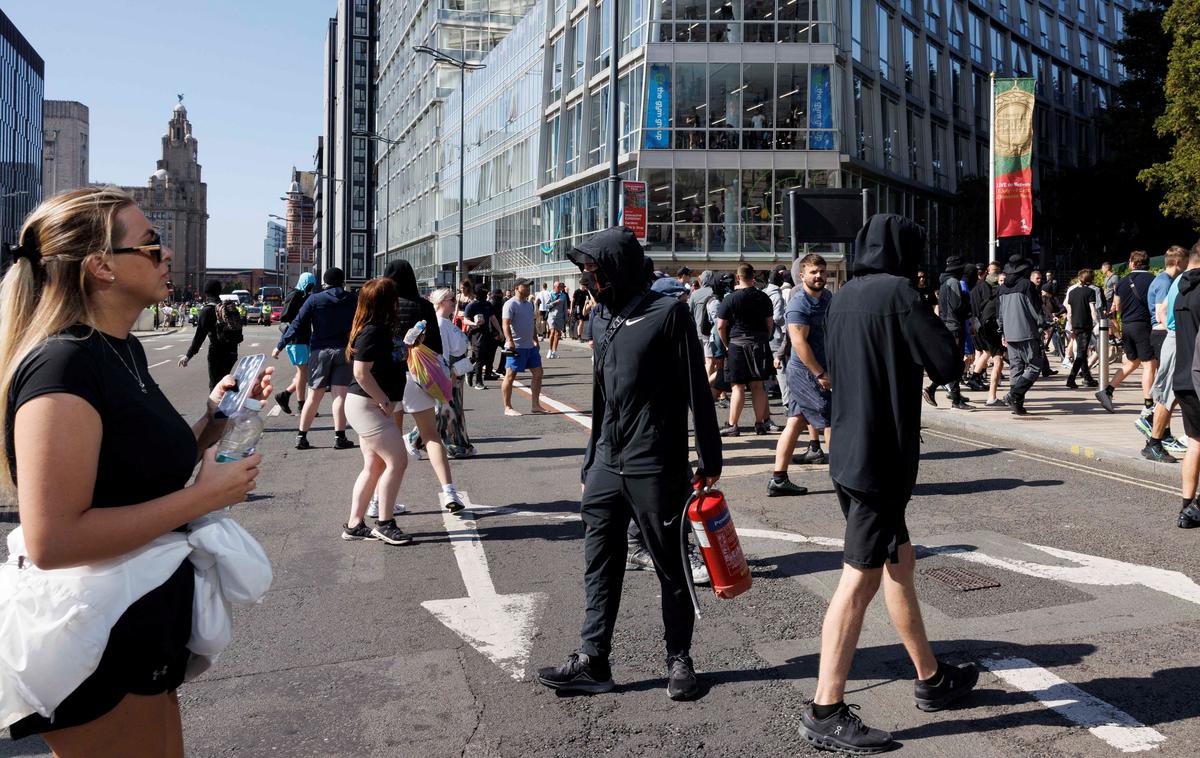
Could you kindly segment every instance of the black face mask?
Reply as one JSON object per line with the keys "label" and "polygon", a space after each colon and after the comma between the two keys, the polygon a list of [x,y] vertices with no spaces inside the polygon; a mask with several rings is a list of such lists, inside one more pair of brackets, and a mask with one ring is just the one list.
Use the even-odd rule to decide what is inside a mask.
{"label": "black face mask", "polygon": [[598,269],[594,272],[585,272],[585,276],[591,276],[591,285],[589,289],[595,299],[600,303],[611,309],[615,301],[615,292],[611,283],[606,280],[602,271]]}

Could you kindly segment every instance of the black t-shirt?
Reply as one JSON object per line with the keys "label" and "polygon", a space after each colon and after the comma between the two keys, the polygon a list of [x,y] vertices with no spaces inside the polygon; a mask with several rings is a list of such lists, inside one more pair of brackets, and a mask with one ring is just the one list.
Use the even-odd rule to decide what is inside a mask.
{"label": "black t-shirt", "polygon": [[476,316],[482,316],[481,327],[485,331],[489,328],[490,320],[494,312],[490,302],[475,300],[468,304],[465,309],[464,314],[468,323],[473,325]]}
{"label": "black t-shirt", "polygon": [[1091,307],[1096,301],[1096,291],[1089,286],[1079,285],[1068,291],[1067,302],[1071,312],[1071,328],[1075,330],[1082,330],[1091,331],[1094,325],[1094,320],[1092,316]]}
{"label": "black t-shirt", "polygon": [[770,335],[766,321],[773,316],[774,308],[769,296],[755,287],[747,287],[728,294],[720,303],[717,313],[718,318],[730,322],[729,331],[730,341],[769,343]]}
{"label": "black t-shirt", "polygon": [[586,289],[580,288],[573,293],[572,300],[573,309],[577,311],[582,311],[586,305],[587,297],[588,295]]}
{"label": "black t-shirt", "polygon": [[[190,427],[163,394],[150,375],[143,349],[136,337],[121,340],[78,325],[46,341],[23,360],[17,370],[7,399],[10,425],[22,404],[44,395],[58,393],[77,395],[94,407],[102,421],[102,436],[91,507],[114,507],[142,503],[182,489],[190,478],[197,460],[197,444]],[[15,476],[16,461],[11,426],[6,431],[10,454],[8,463]],[[134,373],[139,374],[147,390],[143,395]]]}
{"label": "black t-shirt", "polygon": [[1155,276],[1148,271],[1142,270],[1135,270],[1120,280],[1116,289],[1116,295],[1120,300],[1120,313],[1122,323],[1141,322],[1149,324],[1151,320],[1148,304],[1148,292]]}
{"label": "black t-shirt", "polygon": [[[368,324],[361,328],[351,344],[351,360],[373,363],[370,372],[391,401],[402,401],[406,379],[404,365],[394,353],[395,342],[392,330],[388,327]],[[348,391],[360,396],[369,397],[369,393],[356,380],[352,380]]]}

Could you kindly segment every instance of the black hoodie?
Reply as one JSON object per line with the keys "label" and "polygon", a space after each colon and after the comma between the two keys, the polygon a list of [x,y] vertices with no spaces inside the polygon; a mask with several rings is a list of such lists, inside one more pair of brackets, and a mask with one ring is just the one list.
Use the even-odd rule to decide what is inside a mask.
{"label": "black hoodie", "polygon": [[1174,303],[1176,346],[1175,368],[1172,377],[1172,385],[1176,392],[1185,391],[1195,391],[1192,375],[1195,355],[1195,344],[1200,328],[1200,269],[1189,269],[1181,274],[1178,293]]}
{"label": "black hoodie", "polygon": [[[715,410],[703,364],[703,354],[689,309],[676,298],[649,291],[642,269],[643,251],[631,230],[617,226],[588,237],[567,255],[582,270],[585,255],[599,266],[596,297],[607,311],[627,318],[608,346],[602,345],[610,322],[597,307],[590,318],[597,359],[594,371],[591,435],[581,471],[584,482],[592,465],[622,474],[644,476],[689,477],[688,408],[692,413],[696,439],[699,476],[718,477],[722,469],[722,450]],[[639,294],[643,297],[629,313],[622,312]]]}
{"label": "black hoodie", "polygon": [[832,424],[839,442],[830,447],[830,475],[837,484],[859,491],[900,496],[906,502],[916,481],[920,446],[921,391],[924,372],[939,386],[961,375],[963,354],[942,322],[922,301],[913,281],[924,244],[924,231],[901,216],[873,215],[854,242],[853,277],[831,300],[826,323],[827,370],[832,384]]}
{"label": "black hoodie", "polygon": [[387,264],[383,275],[396,283],[398,294],[398,321],[394,333],[401,338],[418,322],[422,320],[426,322],[425,338],[422,343],[438,355],[442,355],[442,342],[435,309],[432,303],[420,295],[413,270],[410,263],[403,259],[396,259]]}

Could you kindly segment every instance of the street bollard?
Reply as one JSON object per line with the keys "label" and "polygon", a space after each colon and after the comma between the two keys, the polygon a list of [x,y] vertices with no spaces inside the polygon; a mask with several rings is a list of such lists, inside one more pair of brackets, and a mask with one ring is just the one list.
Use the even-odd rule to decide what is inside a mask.
{"label": "street bollard", "polygon": [[1103,390],[1108,387],[1109,375],[1108,365],[1109,361],[1109,320],[1103,317],[1099,319],[1099,371],[1100,389]]}

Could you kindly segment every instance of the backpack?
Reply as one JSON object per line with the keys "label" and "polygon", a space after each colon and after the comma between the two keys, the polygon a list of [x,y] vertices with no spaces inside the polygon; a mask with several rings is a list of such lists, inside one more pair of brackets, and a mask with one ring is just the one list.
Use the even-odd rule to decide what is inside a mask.
{"label": "backpack", "polygon": [[699,328],[703,336],[708,337],[712,335],[714,325],[709,316],[707,305],[711,297],[705,299],[701,308],[701,312]]}
{"label": "backpack", "polygon": [[227,345],[235,345],[243,342],[242,319],[238,307],[233,301],[222,301],[214,306],[216,321],[214,332],[216,340]]}

